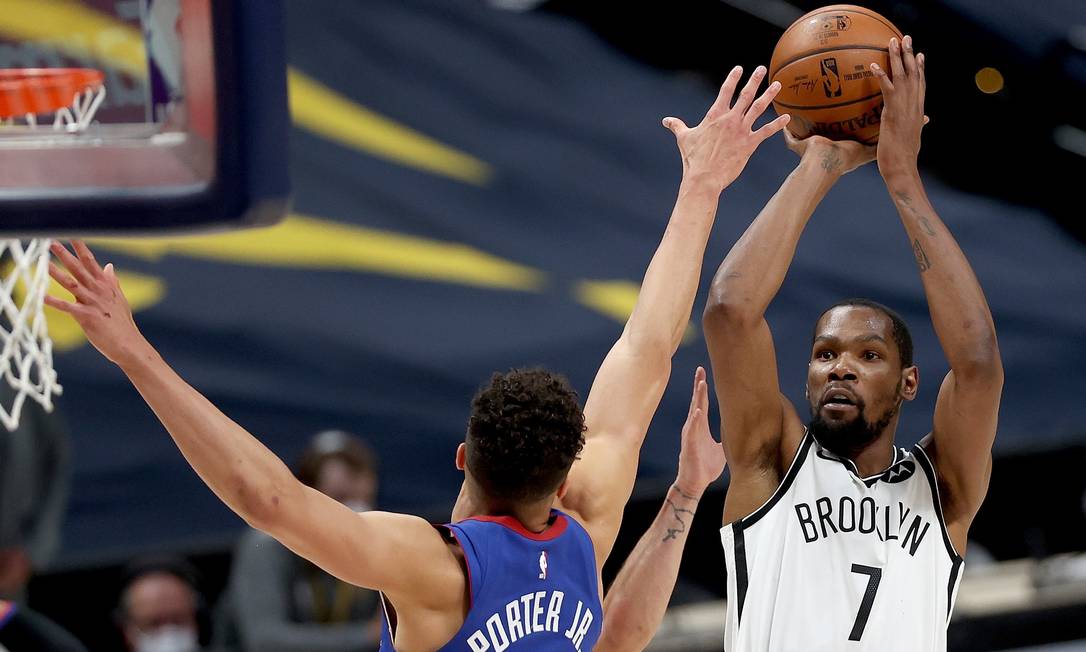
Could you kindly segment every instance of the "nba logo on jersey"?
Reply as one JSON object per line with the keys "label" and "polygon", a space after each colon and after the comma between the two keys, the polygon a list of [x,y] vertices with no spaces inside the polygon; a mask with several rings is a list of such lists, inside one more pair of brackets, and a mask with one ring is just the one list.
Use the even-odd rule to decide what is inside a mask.
{"label": "nba logo on jersey", "polygon": [[547,569],[548,559],[546,551],[541,551],[539,559],[539,564],[540,570],[539,579],[543,580],[547,579]]}

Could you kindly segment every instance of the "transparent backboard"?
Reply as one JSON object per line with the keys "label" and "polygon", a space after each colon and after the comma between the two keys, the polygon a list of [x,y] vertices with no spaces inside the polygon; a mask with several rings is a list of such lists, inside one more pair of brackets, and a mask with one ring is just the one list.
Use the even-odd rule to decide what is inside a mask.
{"label": "transparent backboard", "polygon": [[91,122],[81,129],[53,129],[53,116],[16,116],[0,128],[0,231],[4,235],[132,234],[269,223],[284,215],[287,206],[286,143],[288,123],[286,103],[282,3],[271,0],[0,0],[0,69],[93,67],[104,74],[104,95]]}

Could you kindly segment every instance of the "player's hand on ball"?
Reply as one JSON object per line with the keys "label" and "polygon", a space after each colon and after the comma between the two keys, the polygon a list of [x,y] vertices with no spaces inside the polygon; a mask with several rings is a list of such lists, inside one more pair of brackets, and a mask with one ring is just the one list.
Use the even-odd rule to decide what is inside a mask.
{"label": "player's hand on ball", "polygon": [[700,497],[707,486],[720,476],[726,464],[725,454],[722,445],[712,437],[708,421],[708,395],[705,368],[698,367],[695,374],[693,393],[688,415],[682,431],[679,467],[676,487],[687,496]]}
{"label": "player's hand on ball", "polygon": [[46,304],[70,315],[77,321],[91,343],[108,359],[119,364],[134,353],[136,346],[144,340],[135,324],[130,307],[121,289],[112,264],[101,267],[88,247],[81,241],[72,241],[75,256],[59,242],[52,243],[51,251],[64,267],[50,261],[49,269],[51,277],[74,296],[76,302],[70,302],[47,295],[44,300]]}
{"label": "player's hand on ball", "polygon": [[911,36],[905,36],[901,43],[894,37],[889,44],[890,75],[876,64],[870,64],[879,81],[884,99],[884,109],[882,113],[878,146],[878,166],[884,178],[895,174],[915,172],[921,143],[921,131],[927,120],[924,114],[925,84],[925,58],[923,54],[914,54]]}
{"label": "player's hand on ball", "polygon": [[857,141],[851,140],[834,141],[818,135],[812,135],[802,139],[798,139],[786,129],[784,135],[788,148],[802,157],[817,157],[820,166],[828,172],[842,175],[876,159],[876,145],[865,145]]}
{"label": "player's hand on ball", "polygon": [[730,72],[721,88],[717,99],[699,124],[692,129],[675,117],[664,118],[663,124],[675,134],[683,162],[684,178],[709,180],[722,190],[739,176],[753,152],[761,142],[784,128],[790,118],[786,113],[756,130],[752,130],[753,125],[770,104],[780,89],[780,83],[774,82],[756,99],[756,92],[766,74],[766,69],[761,65],[754,71],[732,105],[735,90],[742,75],[742,68],[737,66]]}

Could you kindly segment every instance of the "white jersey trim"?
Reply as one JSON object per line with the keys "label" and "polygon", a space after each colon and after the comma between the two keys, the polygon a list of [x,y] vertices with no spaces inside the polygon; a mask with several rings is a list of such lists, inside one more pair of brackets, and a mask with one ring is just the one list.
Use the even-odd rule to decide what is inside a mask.
{"label": "white jersey trim", "polygon": [[916,457],[924,471],[931,489],[935,512],[938,518],[944,543],[952,561],[964,559],[957,551],[950,538],[943,513],[937,476],[934,465],[921,444],[917,443],[914,448],[917,453]]}
{"label": "white jersey trim", "polygon": [[938,480],[934,465],[922,445],[919,443],[914,446],[917,460],[923,469],[929,484],[936,514],[945,546],[951,560],[952,564],[947,590],[947,609],[946,622],[949,623],[955,601],[961,573],[964,563],[964,559],[957,551],[949,535],[942,509]]}
{"label": "white jersey trim", "polygon": [[809,430],[805,429],[804,435],[796,452],[795,456],[777,488],[765,502],[750,514],[739,519],[728,525],[735,525],[741,523],[744,529],[749,528],[769,512],[791,485],[803,463],[814,440]]}
{"label": "white jersey trim", "polygon": [[749,581],[747,568],[744,532],[769,512],[792,485],[809,452],[813,442],[813,437],[807,429],[788,469],[777,488],[761,506],[750,514],[722,527],[721,531],[731,528],[733,540],[733,553],[735,573],[737,624],[741,621]]}

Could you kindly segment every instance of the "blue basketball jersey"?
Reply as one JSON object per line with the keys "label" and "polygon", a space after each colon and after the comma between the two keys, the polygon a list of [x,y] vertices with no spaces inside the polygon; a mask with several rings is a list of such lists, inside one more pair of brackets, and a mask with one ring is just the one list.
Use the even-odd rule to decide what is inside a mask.
{"label": "blue basketball jersey", "polygon": [[[469,611],[461,628],[438,652],[497,652],[523,650],[546,652],[588,652],[593,649],[601,633],[602,614],[593,544],[586,531],[576,520],[557,510],[552,510],[552,523],[543,533],[532,533],[513,517],[475,517],[445,526],[462,548],[467,567],[471,600]],[[390,622],[387,613],[382,625],[381,651],[394,652]]]}

